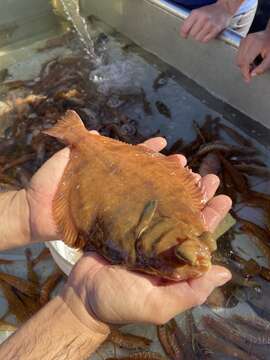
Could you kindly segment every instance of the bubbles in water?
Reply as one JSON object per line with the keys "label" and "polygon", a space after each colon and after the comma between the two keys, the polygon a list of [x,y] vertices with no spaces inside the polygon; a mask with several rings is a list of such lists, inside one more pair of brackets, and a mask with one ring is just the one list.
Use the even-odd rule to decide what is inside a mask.
{"label": "bubbles in water", "polygon": [[145,76],[144,68],[138,65],[137,58],[130,56],[129,58],[116,60],[115,62],[106,65],[102,65],[92,72],[89,78],[98,85],[98,91],[107,94],[112,91],[117,91],[126,92],[130,89],[133,89],[134,94],[134,89],[138,89],[138,93],[142,90],[140,88],[142,83]]}

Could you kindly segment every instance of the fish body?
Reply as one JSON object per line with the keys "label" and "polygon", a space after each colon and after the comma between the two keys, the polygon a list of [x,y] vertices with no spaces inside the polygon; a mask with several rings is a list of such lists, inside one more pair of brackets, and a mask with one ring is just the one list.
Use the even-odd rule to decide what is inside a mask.
{"label": "fish body", "polygon": [[46,280],[41,286],[40,293],[39,301],[41,305],[45,305],[50,299],[50,297],[51,293],[60,281],[61,281],[63,273],[62,272],[60,269],[56,269]]}
{"label": "fish body", "polygon": [[222,354],[228,356],[229,358],[243,360],[258,360],[258,358],[254,356],[249,354],[233,344],[225,341],[221,338],[215,336],[205,332],[201,332],[196,335],[196,337],[201,347],[210,354]]}
{"label": "fish body", "polygon": [[166,324],[157,326],[157,333],[159,341],[164,351],[170,360],[182,360],[183,356],[182,351],[182,349],[178,346],[176,337],[169,325],[169,323]]}
{"label": "fish body", "polygon": [[171,112],[167,105],[160,101],[156,101],[156,107],[159,113],[164,116],[170,119],[171,119]]}
{"label": "fish body", "polygon": [[210,268],[213,239],[205,230],[201,212],[204,205],[204,197],[193,176],[189,170],[142,146],[133,146],[105,137],[89,133],[76,113],[69,110],[54,128],[45,131],[50,135],[60,139],[70,145],[71,149],[70,159],[59,185],[53,204],[53,215],[59,231],[67,245],[85,250],[94,250],[114,264],[121,264],[132,270],[140,271],[177,281],[200,276]]}
{"label": "fish body", "polygon": [[154,352],[147,352],[143,351],[145,352],[138,352],[127,355],[129,356],[121,357],[116,357],[108,358],[105,360],[165,360],[165,359],[161,354]]}

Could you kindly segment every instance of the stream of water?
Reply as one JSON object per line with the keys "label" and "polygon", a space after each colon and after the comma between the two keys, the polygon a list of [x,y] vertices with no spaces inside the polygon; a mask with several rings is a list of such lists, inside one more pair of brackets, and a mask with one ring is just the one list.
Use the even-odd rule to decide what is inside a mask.
{"label": "stream of water", "polygon": [[80,15],[79,0],[59,0],[63,8],[66,18],[72,25],[77,34],[79,39],[83,45],[84,50],[94,64],[98,64],[100,62],[100,58],[96,54],[94,48],[94,42],[92,38],[88,29],[88,25],[84,17]]}

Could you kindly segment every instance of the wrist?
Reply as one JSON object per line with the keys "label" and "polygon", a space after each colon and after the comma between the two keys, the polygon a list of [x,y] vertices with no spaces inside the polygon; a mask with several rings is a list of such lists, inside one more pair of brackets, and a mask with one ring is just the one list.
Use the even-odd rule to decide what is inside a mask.
{"label": "wrist", "polygon": [[0,214],[1,218],[0,229],[1,242],[0,246],[0,250],[4,250],[9,248],[21,246],[28,244],[31,240],[30,216],[30,212],[26,192],[24,189],[19,191],[12,191],[0,194]]}
{"label": "wrist", "polygon": [[[110,332],[110,327],[106,324],[97,319],[92,311],[86,303],[85,305],[81,299],[70,285],[67,283],[62,292],[61,297],[64,303],[65,303],[69,310],[81,325],[81,326],[86,328],[96,336],[100,338],[102,343],[107,338]],[[84,298],[87,298],[86,293]]]}
{"label": "wrist", "polygon": [[224,10],[232,17],[233,17],[243,2],[245,0],[218,0],[216,4],[217,4],[223,7]]}

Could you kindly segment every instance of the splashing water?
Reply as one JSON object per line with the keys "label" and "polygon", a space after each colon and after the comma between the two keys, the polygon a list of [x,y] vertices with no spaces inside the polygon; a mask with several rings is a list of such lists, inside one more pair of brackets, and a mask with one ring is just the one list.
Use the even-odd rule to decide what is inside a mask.
{"label": "splashing water", "polygon": [[95,53],[94,42],[89,32],[87,23],[84,17],[80,15],[79,0],[59,0],[62,6],[67,20],[71,22],[78,35],[80,40],[82,43],[87,54],[95,64],[99,63],[99,57]]}
{"label": "splashing water", "polygon": [[116,59],[108,64],[99,66],[98,68],[91,72],[90,80],[94,82],[98,85],[98,91],[104,94],[108,94],[112,91],[129,93],[130,89],[133,93],[137,90],[140,94],[141,90],[141,85],[145,76],[145,70],[137,57],[138,56],[129,56],[125,59]]}

